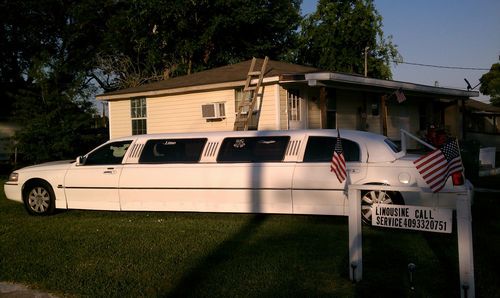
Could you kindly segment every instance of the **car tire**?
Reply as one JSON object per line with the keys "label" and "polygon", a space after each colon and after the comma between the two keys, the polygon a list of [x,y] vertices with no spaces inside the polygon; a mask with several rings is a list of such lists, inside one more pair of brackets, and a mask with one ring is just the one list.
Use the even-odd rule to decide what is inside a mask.
{"label": "car tire", "polygon": [[385,191],[377,190],[371,190],[369,191],[363,191],[361,195],[361,214],[362,220],[364,224],[371,225],[372,219],[372,207],[374,203],[383,204],[405,204],[401,196],[398,192]]}
{"label": "car tire", "polygon": [[53,213],[55,209],[55,196],[52,188],[48,182],[42,181],[37,181],[27,184],[25,187],[23,199],[25,207],[29,214],[34,215],[49,215]]}

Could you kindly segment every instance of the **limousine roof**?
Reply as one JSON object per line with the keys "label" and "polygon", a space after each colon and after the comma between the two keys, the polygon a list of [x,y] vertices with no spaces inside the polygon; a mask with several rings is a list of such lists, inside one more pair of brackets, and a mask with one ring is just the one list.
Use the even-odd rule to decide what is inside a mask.
{"label": "limousine roof", "polygon": [[[333,129],[318,129],[316,130],[284,130],[248,131],[197,132],[181,133],[169,133],[153,134],[137,135],[110,140],[110,142],[114,141],[131,140],[143,140],[144,143],[147,139],[177,138],[207,138],[211,141],[221,141],[225,138],[232,137],[276,136],[290,136],[291,139],[303,139],[308,136],[324,136],[337,137],[337,130]],[[388,138],[378,134],[362,131],[340,129],[340,134],[341,138],[348,139],[357,143],[362,147],[362,160],[366,162],[391,162],[401,157],[390,149],[390,148],[384,141]]]}

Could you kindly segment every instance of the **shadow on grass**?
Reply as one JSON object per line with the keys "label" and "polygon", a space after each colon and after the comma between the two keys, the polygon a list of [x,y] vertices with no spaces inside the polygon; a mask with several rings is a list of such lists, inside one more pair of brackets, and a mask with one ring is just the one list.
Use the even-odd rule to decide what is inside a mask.
{"label": "shadow on grass", "polygon": [[[454,212],[453,225],[453,234],[442,234],[426,232],[422,233],[431,251],[434,255],[435,261],[440,272],[434,272],[439,274],[439,280],[436,280],[436,283],[442,284],[443,288],[447,288],[446,293],[449,297],[460,297],[460,282],[458,258],[458,246],[456,218],[456,214]],[[452,287],[444,287],[444,285],[452,285]]]}
{"label": "shadow on grass", "polygon": [[500,279],[499,267],[500,269],[500,260],[498,256],[500,252],[500,226],[498,216],[500,212],[500,196],[495,193],[476,193],[474,204],[472,207],[472,221],[474,252],[474,264],[476,291],[476,297],[500,297],[500,286],[498,282]]}
{"label": "shadow on grass", "polygon": [[202,283],[206,277],[211,275],[211,273],[216,271],[226,262],[230,259],[232,254],[247,240],[256,233],[259,227],[264,223],[268,216],[257,214],[252,217],[239,231],[230,238],[224,241],[198,264],[184,275],[178,284],[170,291],[161,295],[168,297],[178,297],[193,296],[196,286]]}

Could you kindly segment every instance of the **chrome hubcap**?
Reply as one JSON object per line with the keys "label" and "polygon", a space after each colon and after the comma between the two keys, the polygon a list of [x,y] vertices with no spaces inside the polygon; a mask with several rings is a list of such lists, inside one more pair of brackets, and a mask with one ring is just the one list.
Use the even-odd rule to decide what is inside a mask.
{"label": "chrome hubcap", "polygon": [[367,223],[371,223],[372,217],[372,205],[376,203],[379,204],[393,204],[393,202],[391,198],[387,193],[388,192],[380,191],[370,191],[363,196],[362,200],[362,204],[361,208],[363,220]]}
{"label": "chrome hubcap", "polygon": [[41,187],[36,187],[31,190],[31,191],[28,196],[28,203],[32,211],[39,213],[43,213],[46,212],[49,206],[50,200],[50,196],[48,192],[45,188]]}

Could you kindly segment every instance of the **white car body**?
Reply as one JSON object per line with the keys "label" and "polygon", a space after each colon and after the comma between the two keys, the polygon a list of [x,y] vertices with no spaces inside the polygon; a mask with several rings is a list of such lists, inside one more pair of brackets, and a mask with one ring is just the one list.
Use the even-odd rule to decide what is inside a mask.
{"label": "white car body", "polygon": [[[330,170],[330,160],[325,160],[310,162],[311,156],[321,151],[324,160],[325,151],[333,153],[333,147],[323,148],[313,145],[314,140],[334,142],[337,136],[337,130],[300,130],[296,131],[254,131],[140,135],[111,140],[74,162],[68,161],[47,163],[16,170],[4,187],[7,199],[26,203],[32,185],[49,185],[53,207],[60,209],[125,210],[267,213],[298,214],[348,215],[346,184],[381,184],[393,186],[410,186],[423,188],[421,193],[407,192],[399,194],[404,204],[454,208],[451,192],[466,191],[466,186],[455,186],[449,181],[440,193],[432,193],[412,163],[418,156],[393,151],[383,136],[367,132],[340,130],[345,152],[359,145],[359,158],[347,158],[348,181],[341,184]],[[282,156],[280,160],[251,162],[224,160],[225,149],[230,159],[249,147],[282,146],[283,154],[274,149],[268,152]],[[195,160],[156,162],[156,156],[165,157],[157,148],[173,148],[177,146],[191,146],[189,142],[195,142],[201,155],[198,161],[195,153],[190,152],[185,154],[193,154]],[[114,163],[106,164],[96,164],[100,151],[105,153],[112,149]],[[306,147],[310,141],[311,147],[306,155]]]}

